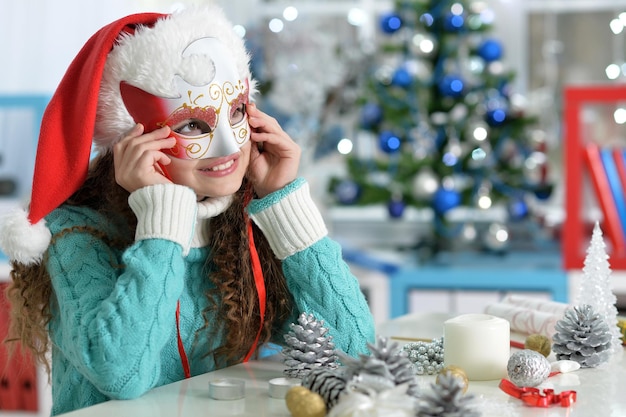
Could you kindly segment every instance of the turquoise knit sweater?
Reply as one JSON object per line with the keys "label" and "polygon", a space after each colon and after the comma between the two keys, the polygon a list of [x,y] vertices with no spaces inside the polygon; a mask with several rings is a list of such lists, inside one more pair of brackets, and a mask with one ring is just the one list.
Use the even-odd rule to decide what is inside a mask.
{"label": "turquoise knit sweater", "polygon": [[[218,213],[199,207],[192,190],[178,185],[160,185],[143,188],[131,194],[129,201],[139,221],[134,244],[122,252],[112,249],[105,240],[88,233],[74,231],[57,238],[50,247],[47,267],[51,276],[54,293],[51,305],[53,316],[49,326],[52,343],[52,377],[53,415],[99,403],[111,399],[133,399],[156,387],[183,379],[184,375],[178,350],[175,320],[176,305],[180,299],[180,332],[189,360],[193,376],[217,369],[211,357],[202,358],[206,352],[220,345],[223,340],[201,336],[194,345],[194,334],[204,323],[201,313],[207,302],[203,294],[212,286],[204,277],[203,266],[209,250],[205,243],[209,219]],[[353,356],[367,351],[367,343],[374,340],[373,320],[357,281],[342,260],[340,246],[329,238],[320,215],[310,197],[307,182],[300,179],[263,199],[251,202],[248,212],[267,237],[276,255],[282,260],[287,283],[296,303],[293,320],[284,324],[284,330],[302,312],[312,313],[327,324],[338,348]],[[89,225],[114,238],[119,232],[111,221],[90,209],[62,206],[45,218],[52,234],[74,226]],[[282,335],[274,335],[274,340],[282,342]]]}

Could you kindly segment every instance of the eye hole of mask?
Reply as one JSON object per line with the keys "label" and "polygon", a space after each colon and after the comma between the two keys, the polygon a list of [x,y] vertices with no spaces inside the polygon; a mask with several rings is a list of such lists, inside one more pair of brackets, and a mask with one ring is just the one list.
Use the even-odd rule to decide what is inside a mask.
{"label": "eye hole of mask", "polygon": [[195,108],[183,107],[172,114],[165,123],[171,127],[173,131],[183,136],[193,137],[194,136],[206,135],[214,130],[217,124],[217,115],[215,109],[211,107],[203,108]]}
{"label": "eye hole of mask", "polygon": [[213,130],[212,128],[206,121],[197,119],[189,119],[177,125],[172,127],[173,131],[183,136],[187,136],[189,137],[205,135],[209,133]]}
{"label": "eye hole of mask", "polygon": [[246,105],[247,104],[243,103],[237,105],[237,103],[233,103],[230,114],[230,122],[231,126],[234,126],[244,120],[246,115]]}

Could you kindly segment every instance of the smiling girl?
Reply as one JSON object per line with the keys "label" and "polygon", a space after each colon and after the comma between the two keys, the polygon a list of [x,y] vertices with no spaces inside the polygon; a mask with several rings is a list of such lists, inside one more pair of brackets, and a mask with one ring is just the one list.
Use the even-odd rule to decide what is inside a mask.
{"label": "smiling girl", "polygon": [[283,336],[302,311],[312,314],[328,326],[337,348],[353,356],[365,352],[374,335],[373,320],[357,281],[342,259],[340,246],[328,237],[324,222],[310,195],[307,182],[298,175],[300,149],[275,120],[251,103],[255,85],[248,67],[249,56],[220,9],[211,6],[164,15],[147,13],[127,16],[103,28],[90,39],[72,63],[47,108],[42,122],[30,206],[2,219],[0,244],[11,259],[12,281],[7,293],[13,309],[9,340],[22,342],[47,367],[50,353],[54,415],[108,400],[136,398],[152,388],[251,359],[265,342],[283,343]]}

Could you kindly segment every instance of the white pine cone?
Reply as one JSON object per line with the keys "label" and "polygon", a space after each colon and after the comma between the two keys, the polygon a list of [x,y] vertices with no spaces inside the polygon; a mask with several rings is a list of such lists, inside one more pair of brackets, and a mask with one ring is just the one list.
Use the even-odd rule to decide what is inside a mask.
{"label": "white pine cone", "polygon": [[438,384],[431,384],[432,392],[427,392],[420,395],[420,400],[417,407],[417,417],[479,417],[480,413],[472,407],[473,395],[465,395],[463,382],[453,373],[448,372],[439,375],[437,379]]}
{"label": "white pine cone", "polygon": [[556,323],[552,349],[559,360],[573,360],[580,363],[581,367],[595,367],[609,359],[612,338],[608,324],[590,305],[585,304],[580,306],[575,306],[566,311],[563,318]]}
{"label": "white pine cone", "polygon": [[298,324],[291,324],[291,331],[284,336],[286,345],[282,351],[285,367],[284,374],[293,378],[302,378],[312,370],[320,367],[337,368],[339,365],[334,343],[331,336],[327,334],[329,329],[324,326],[324,322],[316,320],[312,314],[302,313],[298,319]]}

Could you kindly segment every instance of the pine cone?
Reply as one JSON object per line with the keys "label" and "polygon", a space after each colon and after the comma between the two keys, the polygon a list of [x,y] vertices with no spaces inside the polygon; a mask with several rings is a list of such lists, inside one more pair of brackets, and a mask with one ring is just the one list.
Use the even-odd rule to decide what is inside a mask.
{"label": "pine cone", "polygon": [[309,390],[318,394],[323,398],[329,411],[338,401],[340,395],[346,387],[346,381],[343,372],[338,369],[330,369],[326,367],[319,367],[311,370],[304,378],[301,385],[309,389]]}
{"label": "pine cone", "polygon": [[287,346],[282,351],[286,368],[283,374],[293,378],[302,378],[313,369],[320,367],[326,367],[332,369],[338,368],[339,365],[334,343],[332,341],[332,336],[328,335],[328,328],[324,327],[324,322],[316,320],[312,314],[302,313],[298,319],[298,324],[291,324],[291,330],[284,337]]}
{"label": "pine cone", "polygon": [[437,384],[431,384],[432,392],[423,393],[420,397],[420,401],[417,407],[416,417],[479,417],[480,413],[471,407],[471,403],[473,399],[473,395],[464,395],[464,386],[462,380],[451,372],[446,372],[439,375]]}
{"label": "pine cone", "polygon": [[362,355],[357,359],[342,355],[342,361],[345,365],[346,381],[353,381],[359,385],[369,385],[369,388],[378,391],[388,388],[390,384],[385,384],[383,379],[391,381],[394,385],[407,384],[407,394],[414,396],[418,393],[418,383],[412,362],[409,360],[406,352],[399,348],[397,343],[391,342],[387,338],[379,337],[376,345],[368,344],[371,355]]}
{"label": "pine cone", "polygon": [[581,367],[594,367],[608,360],[610,356],[611,342],[612,338],[609,327],[605,321],[588,303],[568,309],[565,313],[564,317],[555,324],[556,333],[553,337],[553,344],[552,348],[558,360],[573,360],[580,363]]}

